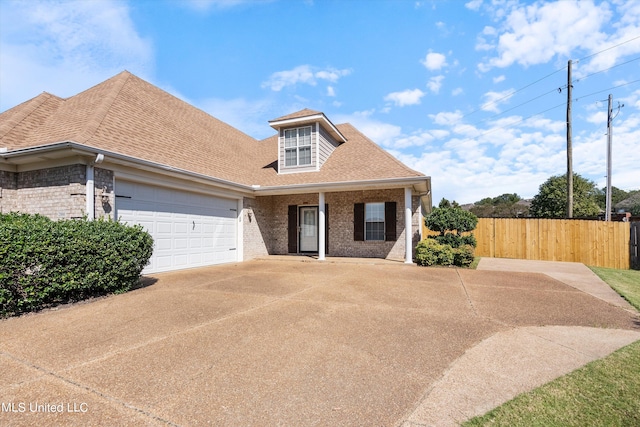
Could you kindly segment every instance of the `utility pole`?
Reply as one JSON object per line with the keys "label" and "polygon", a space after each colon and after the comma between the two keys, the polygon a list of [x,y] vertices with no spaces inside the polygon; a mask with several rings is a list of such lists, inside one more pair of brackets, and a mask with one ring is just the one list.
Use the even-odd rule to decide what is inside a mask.
{"label": "utility pole", "polygon": [[612,188],[611,183],[612,167],[611,162],[612,164],[612,96],[613,95],[609,94],[608,101],[608,110],[607,133],[607,176],[605,221],[611,221],[611,196]]}
{"label": "utility pole", "polygon": [[566,132],[567,144],[567,218],[573,218],[573,181],[572,158],[572,131],[571,114],[572,92],[572,82],[571,77],[572,61],[569,59],[568,64],[567,99],[567,105],[566,122],[567,128]]}

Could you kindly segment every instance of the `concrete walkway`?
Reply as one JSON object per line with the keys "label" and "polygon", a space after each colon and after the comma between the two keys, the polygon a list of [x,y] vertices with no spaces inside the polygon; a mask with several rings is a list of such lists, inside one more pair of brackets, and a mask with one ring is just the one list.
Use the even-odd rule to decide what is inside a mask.
{"label": "concrete walkway", "polygon": [[541,261],[537,260],[522,260],[499,258],[482,258],[477,268],[477,270],[522,272],[547,274],[546,275],[609,303],[619,307],[635,311],[635,309],[592,271],[582,263],[570,262]]}
{"label": "concrete walkway", "polygon": [[[469,419],[483,414],[525,392],[529,391],[583,366],[590,362],[604,357],[618,349],[640,339],[640,332],[620,329],[607,329],[573,326],[540,326],[536,327],[521,327],[498,332],[467,351],[449,367],[440,380],[429,389],[417,407],[402,423],[402,427],[444,426],[456,426]],[[577,263],[489,258],[482,258],[477,269],[488,271],[543,274],[589,294],[610,304],[632,312],[637,311],[583,264]]]}

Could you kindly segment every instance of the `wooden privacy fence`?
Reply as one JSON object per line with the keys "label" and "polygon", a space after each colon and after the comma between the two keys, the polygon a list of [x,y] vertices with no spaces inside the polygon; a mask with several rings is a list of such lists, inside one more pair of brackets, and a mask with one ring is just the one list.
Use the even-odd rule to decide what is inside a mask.
{"label": "wooden privacy fence", "polygon": [[[487,257],[576,262],[580,262],[588,265],[622,269],[630,269],[630,224],[626,222],[609,222],[593,220],[575,220],[518,218],[480,218],[474,234],[477,240],[476,256]],[[436,234],[427,229],[425,236]]]}

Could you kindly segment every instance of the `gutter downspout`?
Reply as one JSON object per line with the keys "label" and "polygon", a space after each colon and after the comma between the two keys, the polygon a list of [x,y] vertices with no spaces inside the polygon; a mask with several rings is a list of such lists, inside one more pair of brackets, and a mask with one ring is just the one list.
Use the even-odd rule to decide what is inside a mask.
{"label": "gutter downspout", "polygon": [[102,163],[104,159],[104,155],[98,153],[94,161],[86,165],[86,208],[85,208],[88,221],[89,220],[95,220],[95,190],[94,165]]}

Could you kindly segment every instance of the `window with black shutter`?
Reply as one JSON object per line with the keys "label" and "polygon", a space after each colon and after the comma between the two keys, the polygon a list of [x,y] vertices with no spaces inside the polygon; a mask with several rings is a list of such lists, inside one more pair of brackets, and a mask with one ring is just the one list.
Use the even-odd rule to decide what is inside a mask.
{"label": "window with black shutter", "polygon": [[386,202],[384,203],[358,203],[354,204],[354,241],[395,241],[397,238],[396,222],[397,202]]}

